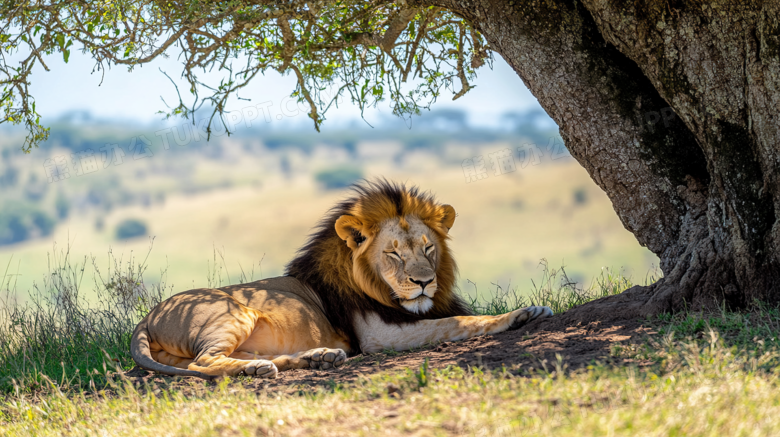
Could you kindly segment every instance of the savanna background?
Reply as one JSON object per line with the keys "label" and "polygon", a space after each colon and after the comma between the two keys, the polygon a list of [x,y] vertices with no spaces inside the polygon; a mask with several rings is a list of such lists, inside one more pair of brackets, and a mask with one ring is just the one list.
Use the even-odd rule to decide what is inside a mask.
{"label": "savanna background", "polygon": [[[554,266],[564,266],[570,279],[586,287],[606,267],[640,279],[653,270],[658,258],[638,244],[611,209],[609,200],[566,151],[553,122],[538,108],[501,113],[493,126],[473,125],[466,110],[437,109],[407,121],[386,117],[371,127],[356,119],[318,134],[306,122],[304,114],[279,127],[261,117],[252,121],[240,120],[230,137],[219,131],[210,139],[194,134],[186,119],[167,124],[101,119],[82,111],[62,115],[53,126],[50,140],[31,154],[21,153],[22,131],[4,130],[0,142],[3,158],[0,167],[0,257],[7,283],[22,296],[49,272],[48,255],[68,250],[73,259],[89,258],[101,266],[107,263],[109,249],[117,258],[143,257],[148,267],[143,279],[150,284],[164,281],[177,290],[248,279],[279,275],[319,218],[347,192],[349,184],[364,178],[383,178],[420,186],[435,193],[441,201],[455,206],[458,216],[451,243],[461,270],[460,288],[475,295],[496,287],[528,289],[533,278],[538,278],[542,258]],[[491,159],[491,154],[504,151],[509,157]],[[473,164],[481,156],[485,165]]]}

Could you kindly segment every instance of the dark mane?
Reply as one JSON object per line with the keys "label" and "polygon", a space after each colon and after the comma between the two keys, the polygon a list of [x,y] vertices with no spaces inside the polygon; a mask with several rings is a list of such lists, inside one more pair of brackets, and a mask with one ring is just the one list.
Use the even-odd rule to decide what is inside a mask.
{"label": "dark mane", "polygon": [[335,223],[340,216],[352,214],[362,201],[379,199],[392,206],[392,211],[385,211],[384,215],[401,216],[430,211],[440,206],[429,192],[421,193],[417,186],[408,188],[404,185],[382,179],[374,181],[364,181],[351,187],[353,195],[335,205],[314,228],[307,241],[298,251],[294,259],[286,266],[285,275],[293,277],[307,285],[317,294],[323,303],[325,314],[331,324],[349,340],[353,354],[361,351],[354,327],[354,316],[374,312],[387,324],[404,324],[426,319],[435,319],[463,315],[471,315],[469,308],[454,292],[454,282],[457,269],[446,248],[448,260],[445,268],[452,270],[445,275],[445,286],[435,294],[433,308],[424,314],[412,313],[399,305],[388,306],[372,298],[358,288],[352,275],[352,251],[338,235],[335,229]]}

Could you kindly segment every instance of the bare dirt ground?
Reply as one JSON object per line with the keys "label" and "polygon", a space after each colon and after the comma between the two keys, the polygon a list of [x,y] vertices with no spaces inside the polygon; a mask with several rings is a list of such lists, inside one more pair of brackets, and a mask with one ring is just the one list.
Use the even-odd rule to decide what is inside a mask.
{"label": "bare dirt ground", "polygon": [[[248,388],[286,392],[306,391],[317,387],[352,382],[363,376],[389,371],[418,370],[427,357],[431,368],[443,368],[449,365],[468,367],[480,366],[484,369],[499,369],[503,366],[514,373],[521,373],[545,368],[549,371],[554,371],[560,355],[562,365],[568,371],[575,370],[596,362],[624,365],[632,364],[640,367],[651,363],[612,357],[610,351],[613,344],[642,344],[646,336],[655,332],[640,320],[617,317],[612,320],[584,323],[573,320],[565,313],[551,318],[535,321],[517,330],[489,336],[481,336],[457,342],[448,342],[411,352],[366,354],[350,358],[342,368],[327,371],[299,370],[280,372],[277,378],[272,380],[243,380],[242,384]],[[169,377],[155,374],[136,368],[125,374],[136,386],[143,386],[145,382],[165,385],[169,387],[201,381],[195,378]]]}

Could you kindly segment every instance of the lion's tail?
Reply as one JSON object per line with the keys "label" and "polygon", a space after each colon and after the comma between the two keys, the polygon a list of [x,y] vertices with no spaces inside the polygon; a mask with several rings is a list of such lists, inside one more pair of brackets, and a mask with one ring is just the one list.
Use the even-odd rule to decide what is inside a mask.
{"label": "lion's tail", "polygon": [[154,360],[151,354],[149,343],[149,334],[147,321],[143,320],[138,325],[134,331],[131,341],[131,353],[132,357],[138,366],[142,368],[164,374],[178,376],[190,376],[197,377],[209,380],[214,378],[212,376],[196,371],[182,369],[160,363]]}

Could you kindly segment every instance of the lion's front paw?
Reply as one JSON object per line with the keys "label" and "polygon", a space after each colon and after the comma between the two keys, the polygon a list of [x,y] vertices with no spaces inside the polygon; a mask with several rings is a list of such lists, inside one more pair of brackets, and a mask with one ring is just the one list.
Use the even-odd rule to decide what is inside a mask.
{"label": "lion's front paw", "polygon": [[553,315],[553,311],[547,306],[532,306],[522,309],[516,310],[511,313],[513,318],[508,329],[511,330],[517,329],[527,323],[535,319],[549,317]]}
{"label": "lion's front paw", "polygon": [[340,349],[318,348],[306,352],[302,358],[308,361],[312,369],[316,369],[325,370],[340,367],[346,360],[347,356],[345,352]]}
{"label": "lion's front paw", "polygon": [[278,371],[277,367],[272,361],[266,360],[254,360],[248,362],[242,372],[248,376],[252,376],[260,378],[271,379],[276,378]]}

